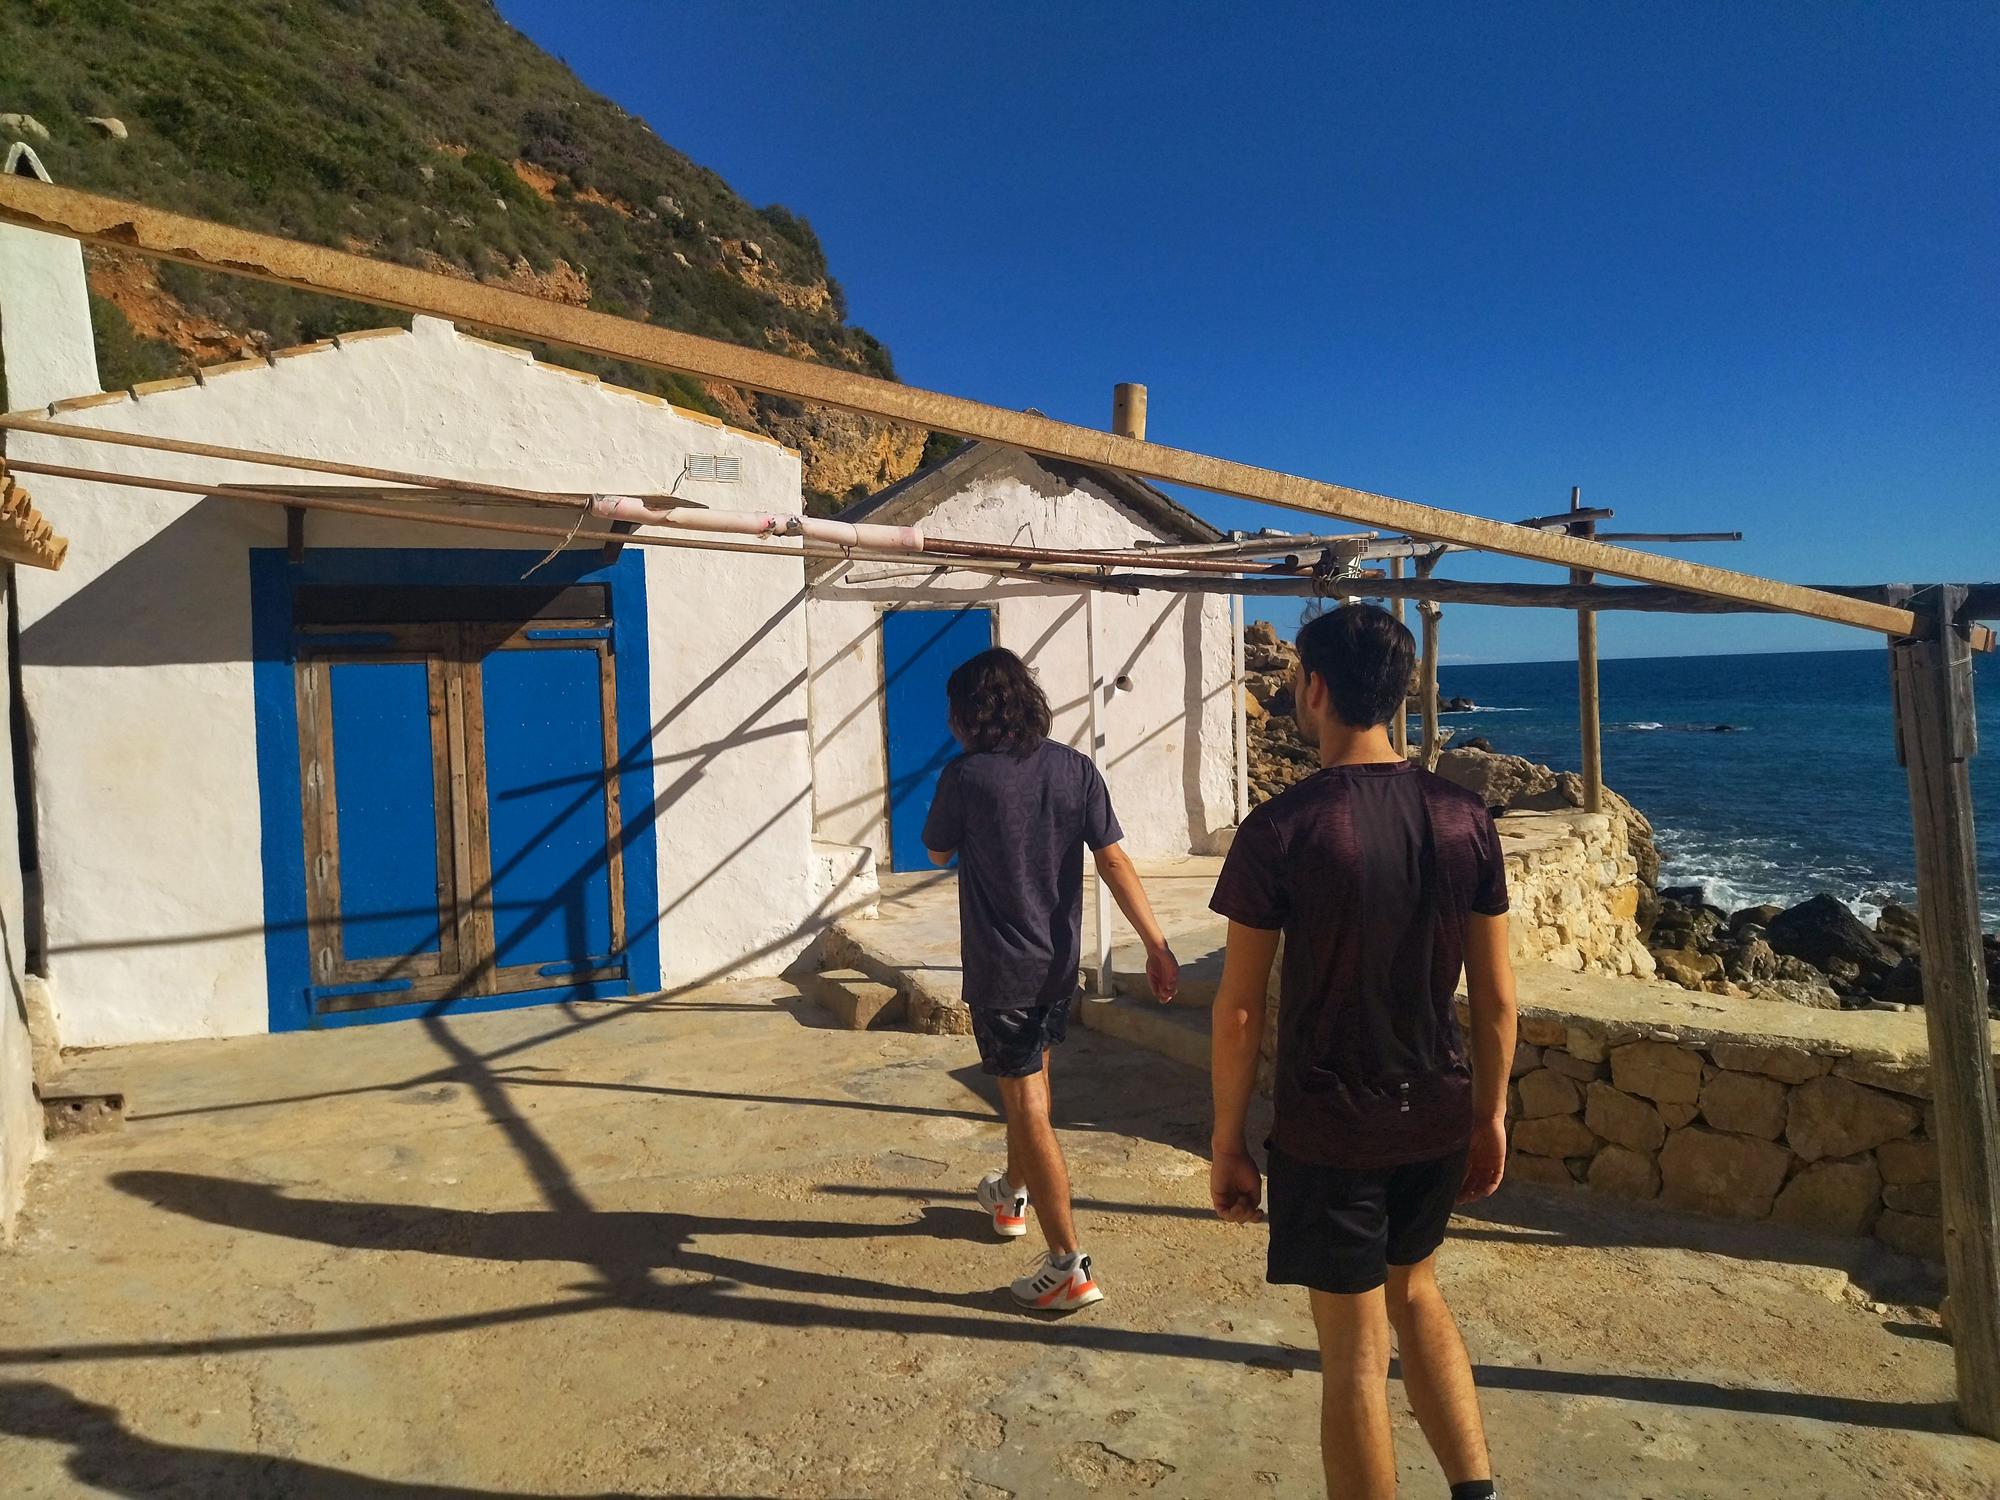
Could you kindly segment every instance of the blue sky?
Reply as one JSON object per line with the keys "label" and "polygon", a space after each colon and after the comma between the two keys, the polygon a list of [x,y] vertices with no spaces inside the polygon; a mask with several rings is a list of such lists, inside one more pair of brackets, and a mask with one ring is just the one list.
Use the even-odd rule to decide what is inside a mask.
{"label": "blue sky", "polygon": [[[857,320],[885,340],[907,382],[1104,426],[1114,381],[1146,382],[1156,440],[1503,519],[1561,509],[1573,483],[1633,530],[1743,529],[1745,544],[1677,549],[1683,555],[1803,582],[2000,578],[2000,89],[2000,10],[1984,5],[1157,5],[671,4],[637,0],[499,0],[507,18],[756,204],[782,202],[815,225]],[[1604,617],[1607,656],[1862,646],[1870,639],[1835,627],[1753,617]],[[1574,622],[1560,613],[1450,607],[1442,652],[1455,660],[1533,660],[1574,654]],[[1221,526],[1314,525],[1297,514],[1191,494],[1189,501]],[[1456,576],[1549,579],[1551,571],[1495,559],[1453,558]]]}

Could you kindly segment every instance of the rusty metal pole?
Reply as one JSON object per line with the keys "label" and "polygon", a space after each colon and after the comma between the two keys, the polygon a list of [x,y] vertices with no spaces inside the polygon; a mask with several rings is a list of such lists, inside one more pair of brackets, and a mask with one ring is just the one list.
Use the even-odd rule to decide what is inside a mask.
{"label": "rusty metal pole", "polygon": [[1946,1267],[1951,1300],[1958,1418],[1969,1430],[2000,1440],[2000,1103],[1996,1103],[1969,763],[1977,748],[1970,638],[1959,620],[1965,589],[1942,585],[1919,592],[1911,602],[1931,633],[1891,644],[1891,658],[1898,755],[1907,769],[1915,843],[1923,986],[1938,1150]]}
{"label": "rusty metal pole", "polygon": [[[1604,792],[1601,740],[1601,716],[1599,690],[1597,620],[1594,610],[1577,610],[1579,708],[1584,809],[1594,814],[1603,810]],[[1565,529],[1571,535],[1586,539],[1594,537],[1596,526],[1593,520],[1572,521]],[[1570,583],[1585,586],[1595,579],[1590,570],[1570,569]],[[1580,487],[1572,487],[1570,510],[1580,510]]]}

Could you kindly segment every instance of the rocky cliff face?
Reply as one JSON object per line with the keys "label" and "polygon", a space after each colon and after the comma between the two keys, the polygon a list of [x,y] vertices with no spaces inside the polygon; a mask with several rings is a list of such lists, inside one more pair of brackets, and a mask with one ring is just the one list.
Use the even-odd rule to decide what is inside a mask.
{"label": "rocky cliff face", "polygon": [[[104,0],[88,5],[29,3],[0,6],[0,146],[17,138],[35,147],[57,182],[513,289],[557,301],[893,379],[893,363],[880,342],[848,321],[844,295],[808,222],[777,205],[757,209],[506,24],[489,0],[348,0],[303,6],[284,0]],[[381,311],[108,252],[89,257],[100,368],[107,389],[393,320]],[[534,352],[770,435],[802,453],[807,501],[820,510],[902,478],[919,464],[927,433],[555,350]]]}

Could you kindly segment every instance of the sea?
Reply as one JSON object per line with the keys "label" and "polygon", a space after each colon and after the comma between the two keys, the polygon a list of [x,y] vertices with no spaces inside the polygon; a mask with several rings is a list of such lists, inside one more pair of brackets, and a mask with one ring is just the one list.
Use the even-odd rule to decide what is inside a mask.
{"label": "sea", "polygon": [[[1871,922],[1885,901],[1912,901],[1914,857],[1906,777],[1896,757],[1885,649],[1825,652],[1603,660],[1599,670],[1604,779],[1654,821],[1662,862],[1661,885],[1700,885],[1714,904],[1729,910],[1769,902],[1787,905],[1829,891]],[[1580,769],[1576,664],[1572,662],[1440,666],[1440,695],[1469,697],[1478,707],[1442,718],[1458,742],[1484,735],[1497,751],[1522,755],[1559,769]],[[2000,670],[1990,656],[1974,666],[1981,755],[1970,765],[1986,928],[2000,930]]]}

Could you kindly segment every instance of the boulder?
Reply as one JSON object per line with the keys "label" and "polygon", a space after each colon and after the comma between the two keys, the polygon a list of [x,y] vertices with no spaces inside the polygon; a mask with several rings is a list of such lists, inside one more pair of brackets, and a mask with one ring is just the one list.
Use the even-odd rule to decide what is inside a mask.
{"label": "boulder", "polygon": [[1844,960],[1864,971],[1885,965],[1890,960],[1873,934],[1845,904],[1829,894],[1822,893],[1779,914],[1767,927],[1767,940],[1778,953],[1791,955],[1824,970],[1832,960]]}
{"label": "boulder", "polygon": [[1441,752],[1436,769],[1438,774],[1456,785],[1475,792],[1489,808],[1511,808],[1525,796],[1555,790],[1557,783],[1554,772],[1522,757],[1461,748]]}
{"label": "boulder", "polygon": [[1785,1140],[1804,1161],[1850,1157],[1913,1133],[1922,1116],[1918,1108],[1901,1098],[1834,1076],[1824,1076],[1799,1085],[1789,1095]]}
{"label": "boulder", "polygon": [[1908,952],[1891,968],[1881,972],[1870,990],[1877,1000],[1903,1005],[1920,1005],[1924,1004],[1923,975],[1920,955],[1913,952]]}
{"label": "boulder", "polygon": [[1628,1199],[1649,1200],[1659,1195],[1661,1184],[1661,1174],[1652,1156],[1617,1144],[1611,1144],[1604,1147],[1591,1161],[1588,1174],[1589,1185],[1594,1189]]}
{"label": "boulder", "polygon": [[1876,923],[1875,934],[1877,940],[1892,951],[1907,957],[1917,954],[1921,951],[1921,934],[1918,915],[1914,910],[1895,902],[1884,904]]}
{"label": "boulder", "polygon": [[1766,1217],[1789,1169],[1792,1154],[1779,1144],[1691,1125],[1671,1133],[1659,1156],[1664,1200],[1671,1206],[1728,1217],[1755,1219]]}
{"label": "boulder", "polygon": [[1476,706],[1471,698],[1463,696],[1454,696],[1441,699],[1439,706],[1440,712],[1452,712],[1457,713],[1473,711]]}
{"label": "boulder", "polygon": [[1679,1129],[1693,1122],[1699,1116],[1698,1106],[1692,1103],[1662,1102],[1656,1106],[1663,1120],[1670,1130]]}
{"label": "boulder", "polygon": [[93,117],[85,117],[86,123],[96,128],[111,140],[122,141],[128,140],[129,132],[122,120],[115,117]]}
{"label": "boulder", "polygon": [[1612,1078],[1617,1090],[1661,1102],[1696,1105],[1700,1093],[1702,1066],[1700,1054],[1671,1044],[1652,1041],[1638,1041],[1616,1048],[1611,1053]]}
{"label": "boulder", "polygon": [[1268,650],[1275,650],[1279,648],[1280,642],[1275,626],[1267,621],[1255,621],[1245,626],[1244,637],[1246,647],[1261,647]]}
{"label": "boulder", "polygon": [[1591,1155],[1598,1147],[1597,1137],[1574,1115],[1561,1115],[1516,1121],[1511,1133],[1511,1142],[1515,1150],[1529,1155],[1551,1158],[1564,1158]]}
{"label": "boulder", "polygon": [[47,128],[31,115],[16,112],[0,113],[0,131],[20,137],[32,136],[44,141],[51,139]]}
{"label": "boulder", "polygon": [[1782,1082],[1748,1073],[1723,1070],[1707,1081],[1701,1090],[1700,1105],[1702,1118],[1713,1128],[1775,1141],[1785,1130],[1787,1089]]}
{"label": "boulder", "polygon": [[1521,1120],[1532,1120],[1555,1115],[1568,1115],[1576,1112],[1582,1102],[1578,1085],[1572,1080],[1546,1067],[1524,1075],[1519,1082]]}
{"label": "boulder", "polygon": [[1772,1207],[1772,1219],[1799,1227],[1850,1236],[1866,1233],[1881,1205],[1881,1179],[1873,1158],[1864,1156],[1850,1161],[1823,1161],[1805,1168],[1785,1186]]}
{"label": "boulder", "polygon": [[1816,1009],[1838,1010],[1843,1008],[1839,993],[1820,976],[1811,981],[1781,978],[1750,983],[1747,988],[1751,998],[1778,1003],[1794,1004]]}
{"label": "boulder", "polygon": [[1592,1132],[1617,1146],[1639,1153],[1650,1153],[1658,1150],[1666,1138],[1668,1128],[1653,1104],[1624,1093],[1609,1084],[1598,1081],[1589,1084],[1586,1093],[1585,1121]]}
{"label": "boulder", "polygon": [[1932,1141],[1903,1138],[1883,1143],[1876,1151],[1877,1162],[1885,1182],[1892,1185],[1911,1185],[1937,1181],[1940,1174],[1936,1144]]}
{"label": "boulder", "polygon": [[1731,980],[1743,983],[1752,983],[1777,978],[1777,955],[1767,942],[1757,937],[1740,937],[1733,947],[1725,949],[1722,956],[1724,971]]}
{"label": "boulder", "polygon": [[1671,902],[1684,907],[1700,907],[1706,903],[1706,887],[1699,885],[1677,885],[1660,888],[1659,893],[1662,902]]}
{"label": "boulder", "polygon": [[1713,956],[1682,948],[1672,949],[1655,948],[1651,950],[1659,977],[1689,990],[1702,991],[1708,981],[1722,974],[1722,962]]}
{"label": "boulder", "polygon": [[1752,925],[1767,931],[1772,921],[1782,914],[1784,908],[1774,904],[1761,904],[1737,910],[1730,916],[1728,925],[1732,934],[1740,934],[1744,927]]}

